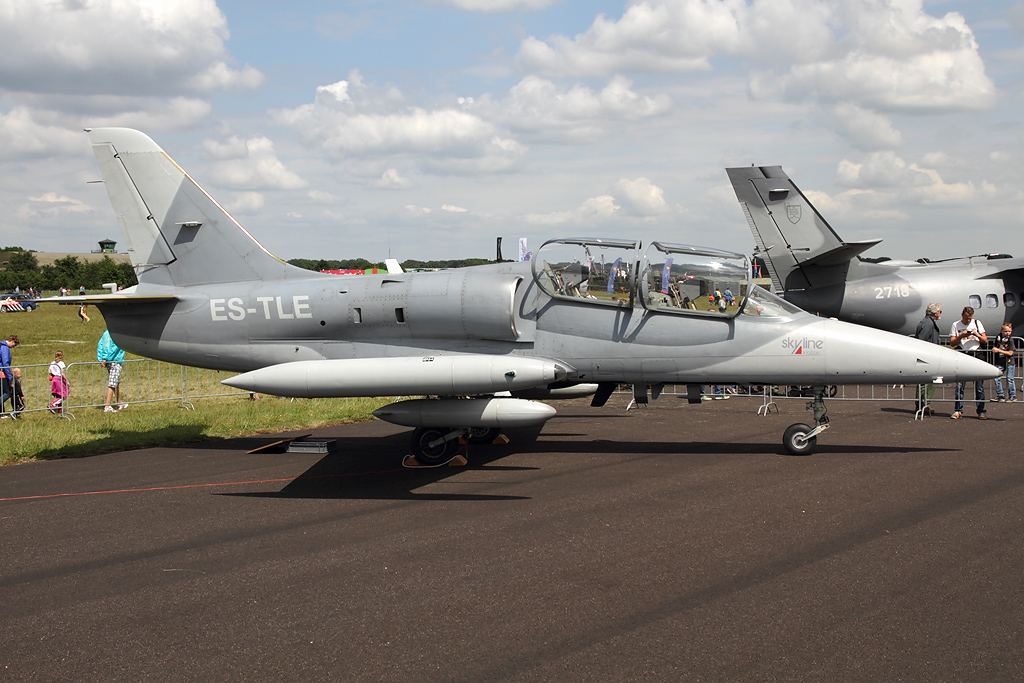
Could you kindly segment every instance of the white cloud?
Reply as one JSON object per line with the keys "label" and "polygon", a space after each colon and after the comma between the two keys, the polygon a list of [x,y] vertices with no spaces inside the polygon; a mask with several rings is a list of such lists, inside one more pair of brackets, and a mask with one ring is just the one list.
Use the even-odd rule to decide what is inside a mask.
{"label": "white cloud", "polygon": [[317,203],[324,204],[338,204],[344,202],[343,198],[335,194],[319,190],[310,190],[308,193],[309,198]]}
{"label": "white cloud", "polygon": [[664,193],[663,189],[653,184],[646,177],[641,177],[634,180],[624,178],[619,180],[615,187],[618,200],[625,212],[630,215],[649,217],[665,213],[670,210],[664,199]]}
{"label": "white cloud", "polygon": [[876,205],[965,206],[995,194],[994,186],[984,181],[978,186],[973,182],[946,183],[937,170],[923,167],[915,163],[909,163],[891,152],[881,152],[868,155],[863,162],[857,163],[844,159],[838,166],[836,180],[837,185],[857,188],[848,195],[862,203],[869,200]]}
{"label": "white cloud", "polygon": [[382,173],[381,178],[373,183],[374,186],[383,189],[405,189],[412,186],[412,182],[407,179],[402,177],[396,169],[389,168]]}
{"label": "white cloud", "polygon": [[234,194],[224,208],[230,213],[239,215],[259,213],[265,203],[264,196],[258,192],[240,192]]}
{"label": "white cloud", "polygon": [[590,224],[605,222],[617,214],[620,208],[615,202],[614,196],[602,195],[587,200],[574,210],[562,212],[556,212],[545,214],[528,214],[523,217],[528,223],[539,225]]}
{"label": "white cloud", "polygon": [[116,127],[130,127],[142,130],[161,130],[186,128],[197,123],[206,117],[211,111],[211,103],[200,99],[181,97],[175,97],[166,102],[157,98],[123,98],[111,103],[114,107],[125,107],[122,111],[112,114],[91,116],[88,120],[89,125],[95,127],[111,126]]}
{"label": "white cloud", "polygon": [[782,94],[791,99],[811,98],[824,102],[856,101],[863,106],[885,111],[914,112],[940,112],[987,109],[994,104],[995,85],[987,75],[972,31],[960,14],[952,12],[935,18],[924,11],[920,0],[845,0],[840,4],[843,32],[836,37],[835,54],[793,65],[787,74],[779,76],[766,72],[752,78],[751,90],[756,94]]}
{"label": "white cloud", "polygon": [[618,22],[599,15],[587,31],[571,39],[564,36],[552,36],[545,42],[531,36],[522,41],[516,61],[521,68],[553,76],[605,76],[624,71],[683,73],[710,69],[709,56],[724,48],[733,52],[741,40],[737,13],[744,10],[746,4],[739,0],[714,1],[702,0],[656,0],[649,2],[633,2]]}
{"label": "white cloud", "polygon": [[494,124],[473,113],[451,107],[431,109],[406,105],[401,92],[393,88],[381,90],[364,82],[355,70],[347,80],[317,88],[315,102],[274,113],[278,122],[291,128],[308,141],[337,156],[356,155],[362,156],[417,155],[426,167],[449,172],[499,171],[507,169],[525,152],[525,148]]}
{"label": "white cloud", "polygon": [[890,117],[868,110],[851,103],[842,103],[825,110],[820,118],[822,124],[838,133],[857,148],[868,151],[897,148],[904,144],[904,139],[900,131],[896,130]]}
{"label": "white cloud", "polygon": [[564,0],[442,0],[442,3],[456,8],[468,11],[497,13],[521,10],[536,10],[543,9],[552,5],[560,3]]}
{"label": "white cloud", "polygon": [[218,90],[242,89],[249,90],[258,88],[264,81],[264,75],[256,69],[247,65],[240,70],[231,69],[225,62],[221,61],[211,65],[204,71],[185,81],[190,88],[201,92],[208,92]]}
{"label": "white cloud", "polygon": [[671,108],[671,99],[665,94],[653,98],[637,94],[631,89],[632,83],[624,77],[616,76],[599,92],[578,83],[568,89],[562,89],[551,81],[537,76],[526,76],[510,90],[508,96],[500,101],[486,95],[478,100],[466,99],[462,102],[466,110],[478,112],[485,118],[517,130],[528,131],[546,139],[559,138],[580,141],[589,141],[607,136],[611,127],[618,121],[634,121],[663,114]]}
{"label": "white cloud", "polygon": [[33,215],[44,214],[53,215],[87,213],[95,211],[94,207],[83,203],[82,201],[52,192],[46,192],[41,195],[27,197],[32,204],[26,206],[26,215]]}
{"label": "white cloud", "polygon": [[55,154],[77,154],[87,149],[87,139],[82,133],[38,119],[57,118],[53,116],[47,116],[45,112],[34,112],[24,107],[16,107],[7,114],[0,113],[0,158],[10,159],[32,156],[47,156]]}
{"label": "white cloud", "polygon": [[225,143],[208,140],[203,141],[203,149],[209,155],[221,160],[214,164],[210,176],[215,183],[227,187],[252,190],[282,190],[301,189],[307,187],[308,183],[286,167],[276,156],[272,140],[262,136],[245,139],[234,136]]}
{"label": "white cloud", "polygon": [[[599,15],[588,30],[571,38],[557,34],[543,41],[531,36],[523,40],[514,61],[525,70],[549,76],[608,76],[618,73],[685,73],[712,69],[714,58],[741,58],[756,66],[748,81],[754,98],[817,102],[826,107],[848,102],[865,110],[889,112],[943,112],[986,109],[994,105],[995,83],[988,77],[973,33],[961,15],[953,12],[940,17],[931,16],[922,8],[922,0],[774,0],[633,0],[618,20]],[[881,140],[869,141],[856,121],[847,120],[836,127],[869,147]],[[887,131],[881,138],[895,139],[898,133]]]}
{"label": "white cloud", "polygon": [[441,208],[442,210],[455,213],[463,213],[467,212],[467,209],[460,207],[448,204],[444,204]]}
{"label": "white cloud", "polygon": [[14,92],[112,94],[184,94],[239,87],[254,88],[262,82],[262,74],[248,66],[239,71],[231,68],[224,44],[229,36],[226,19],[213,0],[180,0],[173,2],[126,0],[92,0],[79,2],[50,0],[11,0],[0,4],[0,42],[4,47],[4,59],[0,61],[0,87]]}

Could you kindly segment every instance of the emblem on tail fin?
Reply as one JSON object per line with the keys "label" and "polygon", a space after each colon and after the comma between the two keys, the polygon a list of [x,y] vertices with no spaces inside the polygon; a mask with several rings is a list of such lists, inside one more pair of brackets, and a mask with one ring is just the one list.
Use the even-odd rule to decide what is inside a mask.
{"label": "emblem on tail fin", "polygon": [[789,220],[792,224],[796,224],[800,221],[802,213],[801,206],[797,204],[789,204],[786,206],[787,210],[787,216]]}

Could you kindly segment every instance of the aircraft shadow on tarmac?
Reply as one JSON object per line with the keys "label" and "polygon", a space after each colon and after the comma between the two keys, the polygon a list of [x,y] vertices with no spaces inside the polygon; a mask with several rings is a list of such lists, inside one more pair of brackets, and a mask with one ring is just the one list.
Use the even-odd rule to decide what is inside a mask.
{"label": "aircraft shadow on tarmac", "polygon": [[[502,501],[526,499],[530,497],[514,495],[418,492],[421,488],[467,471],[529,471],[541,468],[495,464],[505,457],[517,453],[620,455],[657,457],[669,455],[692,456],[787,456],[781,444],[763,443],[633,441],[603,440],[571,441],[549,440],[554,438],[584,436],[576,434],[550,434],[541,439],[526,430],[507,430],[512,442],[507,445],[471,445],[463,452],[470,462],[466,467],[404,468],[400,465],[409,451],[409,434],[405,432],[383,437],[336,437],[336,450],[326,455],[278,491],[225,493],[219,495],[240,497],[279,498],[456,501]],[[917,448],[901,446],[854,446],[822,444],[811,460],[834,455],[882,455],[938,452],[933,448]]]}
{"label": "aircraft shadow on tarmac", "polygon": [[404,468],[401,463],[410,450],[408,431],[384,437],[336,437],[336,450],[325,456],[277,492],[225,493],[220,495],[240,497],[285,498],[411,500],[436,501],[503,501],[529,499],[523,496],[505,495],[416,492],[420,488],[468,470],[533,470],[538,468],[505,466],[491,464],[514,452],[509,445],[472,445],[468,447],[469,465],[460,467]]}

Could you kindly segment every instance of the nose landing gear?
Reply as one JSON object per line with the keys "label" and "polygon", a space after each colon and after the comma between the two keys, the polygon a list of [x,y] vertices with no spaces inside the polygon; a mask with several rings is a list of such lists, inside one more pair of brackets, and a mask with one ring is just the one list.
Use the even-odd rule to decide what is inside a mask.
{"label": "nose landing gear", "polygon": [[806,408],[813,411],[815,425],[814,427],[801,423],[794,424],[787,428],[783,437],[783,446],[791,455],[810,455],[814,450],[817,444],[817,435],[829,428],[829,420],[824,402],[826,386],[813,386],[813,400],[807,403]]}

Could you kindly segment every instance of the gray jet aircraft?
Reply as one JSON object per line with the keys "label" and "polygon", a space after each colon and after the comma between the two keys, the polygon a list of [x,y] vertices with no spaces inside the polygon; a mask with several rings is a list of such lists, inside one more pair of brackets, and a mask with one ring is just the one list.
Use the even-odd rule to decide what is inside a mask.
{"label": "gray jet aircraft", "polygon": [[858,255],[882,241],[844,242],[779,166],[726,168],[757,245],[755,255],[763,258],[776,292],[807,311],[906,335],[914,334],[929,302],[938,302],[956,318],[964,306],[972,306],[988,332],[995,333],[1005,320],[1016,327],[1024,321],[1024,260],[1000,254],[984,255],[930,262],[889,261],[874,263],[861,260]]}
{"label": "gray jet aircraft", "polygon": [[814,425],[794,424],[783,435],[790,453],[809,453],[828,423],[824,405],[825,385],[855,383],[920,383],[993,378],[999,373],[993,366],[948,349],[864,327],[815,317],[751,284],[749,261],[743,255],[682,245],[593,238],[556,239],[540,246],[531,262],[502,263],[440,272],[337,276],[302,270],[274,257],[146,135],[131,129],[103,128],[88,131],[101,172],[140,283],[130,292],[64,300],[98,304],[117,345],[136,354],[180,364],[241,372],[224,384],[256,392],[295,397],[406,395],[439,397],[400,401],[375,411],[381,419],[413,428],[413,452],[423,464],[440,464],[450,459],[458,437],[493,438],[492,429],[545,423],[556,409],[515,394],[549,398],[582,393],[579,383],[597,383],[594,405],[602,405],[618,384],[634,384],[636,394],[657,396],[665,383],[688,384],[691,401],[699,402],[699,383],[814,385]]}

